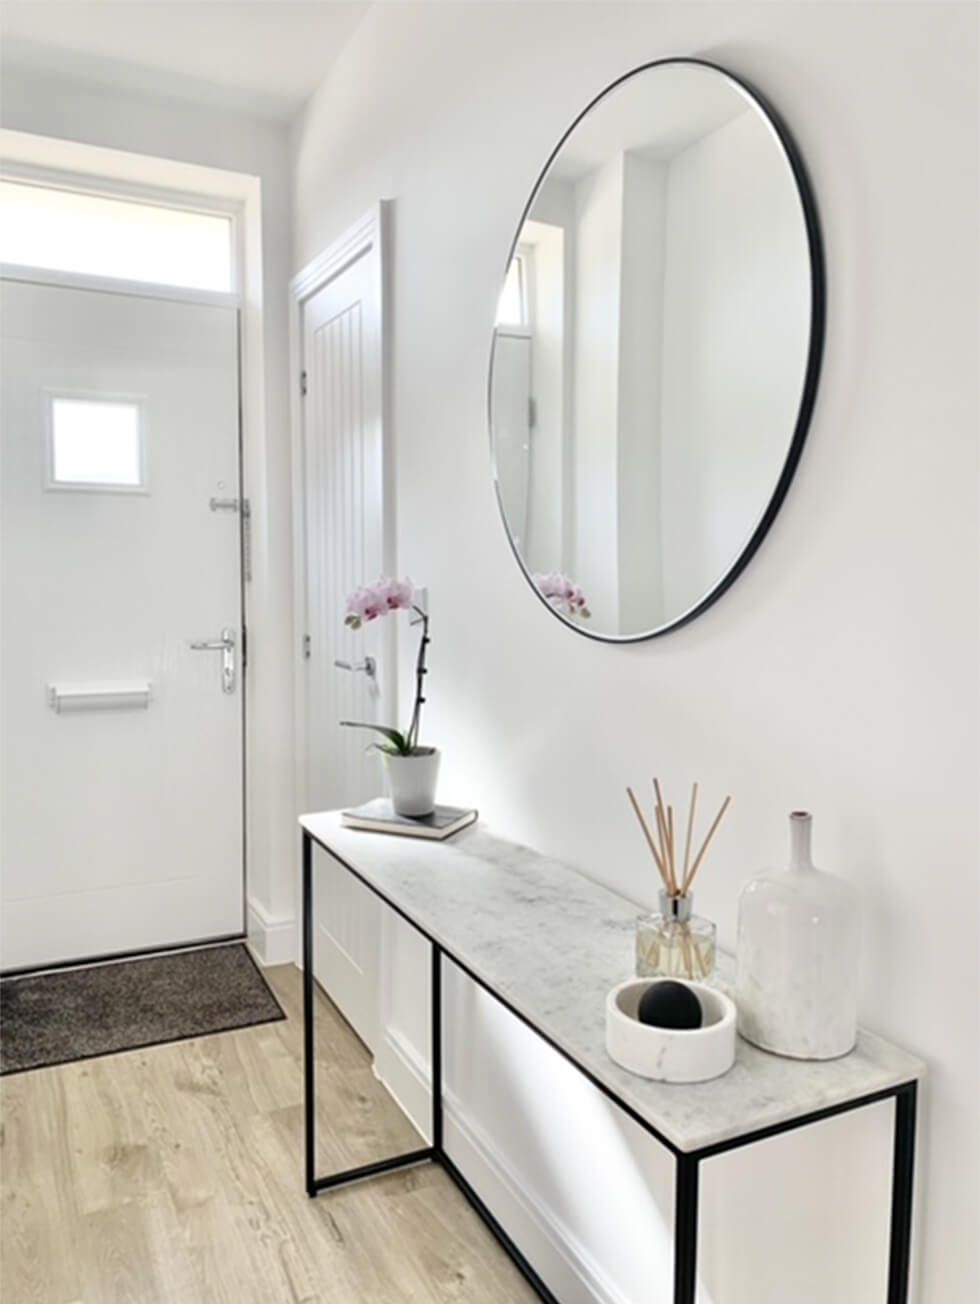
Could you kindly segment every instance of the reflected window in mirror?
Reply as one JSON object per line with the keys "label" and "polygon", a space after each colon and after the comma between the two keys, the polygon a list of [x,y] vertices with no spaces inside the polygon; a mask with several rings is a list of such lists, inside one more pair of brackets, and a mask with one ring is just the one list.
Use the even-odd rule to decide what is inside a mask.
{"label": "reflected window in mirror", "polygon": [[516,326],[522,327],[527,324],[528,312],[526,288],[526,264],[527,252],[522,250],[515,255],[510,261],[502,290],[499,298],[496,321],[497,327]]}

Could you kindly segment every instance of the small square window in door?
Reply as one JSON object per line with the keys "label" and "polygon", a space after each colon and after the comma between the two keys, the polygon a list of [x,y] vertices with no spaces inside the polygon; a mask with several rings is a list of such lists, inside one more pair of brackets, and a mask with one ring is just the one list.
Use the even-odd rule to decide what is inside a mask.
{"label": "small square window in door", "polygon": [[47,487],[53,489],[97,490],[131,492],[146,492],[146,465],[143,405],[140,399],[103,396],[84,397],[79,395],[48,393],[48,412]]}

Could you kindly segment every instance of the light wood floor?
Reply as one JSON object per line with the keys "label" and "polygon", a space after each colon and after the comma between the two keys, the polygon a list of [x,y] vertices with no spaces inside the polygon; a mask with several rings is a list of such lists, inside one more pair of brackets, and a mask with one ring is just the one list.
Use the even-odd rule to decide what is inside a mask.
{"label": "light wood floor", "polygon": [[[444,1173],[429,1165],[308,1200],[302,1188],[302,1103],[300,985],[298,972],[290,966],[266,971],[290,1019],[275,1024],[9,1077],[0,1082],[2,1129],[0,1298],[4,1304],[355,1304],[449,1301],[471,1304],[526,1304],[534,1295]],[[320,1170],[360,1163],[420,1144],[418,1136],[373,1076],[365,1049],[322,997],[318,1017]]]}

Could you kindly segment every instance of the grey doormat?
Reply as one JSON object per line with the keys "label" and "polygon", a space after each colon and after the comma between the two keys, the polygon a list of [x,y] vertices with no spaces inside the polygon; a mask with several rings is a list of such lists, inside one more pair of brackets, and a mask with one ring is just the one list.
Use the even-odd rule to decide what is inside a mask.
{"label": "grey doormat", "polygon": [[0,1076],[285,1019],[284,1013],[244,943],[215,946],[0,980]]}

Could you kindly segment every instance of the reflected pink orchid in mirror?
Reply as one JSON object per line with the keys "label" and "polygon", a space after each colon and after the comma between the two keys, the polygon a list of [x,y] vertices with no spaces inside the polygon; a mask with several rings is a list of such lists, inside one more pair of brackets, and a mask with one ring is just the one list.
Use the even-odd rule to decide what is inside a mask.
{"label": "reflected pink orchid in mirror", "polygon": [[546,574],[536,573],[532,575],[533,582],[550,605],[561,613],[586,619],[591,616],[583,590],[569,577],[557,571]]}

